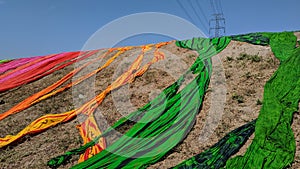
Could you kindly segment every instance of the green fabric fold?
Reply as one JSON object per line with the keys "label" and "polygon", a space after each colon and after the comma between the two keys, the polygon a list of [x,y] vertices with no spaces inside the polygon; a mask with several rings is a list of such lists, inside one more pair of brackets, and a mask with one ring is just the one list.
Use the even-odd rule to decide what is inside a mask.
{"label": "green fabric fold", "polygon": [[174,167],[172,168],[175,169],[209,169],[214,168],[212,169],[217,169],[224,166],[226,162],[231,156],[239,151],[239,150],[253,133],[254,132],[255,124],[256,120],[253,121],[242,126],[230,132],[217,143],[205,151],[185,161]]}
{"label": "green fabric fold", "polygon": [[[202,103],[204,95],[209,83],[211,72],[211,62],[210,57],[221,51],[227,46],[231,39],[227,37],[213,39],[195,38],[192,40],[178,42],[177,45],[183,45],[187,48],[198,51],[199,55],[195,62],[187,72],[172,85],[164,90],[161,94],[168,96],[166,97],[158,96],[148,104],[142,108],[126,117],[121,119],[95,140],[80,148],[69,152],[63,155],[49,161],[48,165],[52,167],[56,167],[67,160],[74,154],[82,153],[88,147],[92,146],[100,137],[104,136],[117,127],[121,126],[129,120],[138,120],[128,132],[104,150],[86,161],[74,166],[73,168],[144,168],[160,160],[163,156],[184,139],[192,127],[195,121],[195,117],[198,113]],[[196,78],[180,91],[177,91],[188,73],[196,74]]]}
{"label": "green fabric fold", "polygon": [[292,32],[286,32],[282,33],[264,34],[270,38],[270,45],[274,54],[280,61],[280,65],[278,69],[264,87],[264,91],[263,104],[258,118],[256,123],[255,132],[255,138],[250,146],[244,156],[239,156],[227,161],[226,168],[243,168],[247,169],[252,168],[258,168],[273,169],[284,168],[293,162],[295,153],[295,141],[293,132],[291,128],[293,113],[297,111],[300,95],[300,52],[299,48],[295,48],[296,42],[296,38]]}

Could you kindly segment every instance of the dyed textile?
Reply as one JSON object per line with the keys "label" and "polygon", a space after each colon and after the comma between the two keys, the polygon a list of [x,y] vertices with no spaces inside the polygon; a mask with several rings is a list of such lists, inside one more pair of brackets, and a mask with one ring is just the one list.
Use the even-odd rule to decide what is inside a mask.
{"label": "dyed textile", "polygon": [[298,109],[298,105],[300,98],[300,48],[295,48],[296,42],[296,38],[292,32],[285,32],[283,33],[274,33],[262,34],[266,37],[270,39],[270,45],[274,54],[281,62],[278,69],[264,87],[264,91],[263,104],[258,118],[256,123],[255,132],[255,138],[250,146],[244,156],[239,156],[229,160],[226,164],[226,168],[284,168],[294,161],[295,149],[296,148],[294,135],[291,126],[293,115]]}
{"label": "dyed textile", "polygon": [[[88,140],[92,140],[91,136],[95,136],[99,135],[100,131],[94,121],[93,117],[90,117],[97,107],[99,106],[108,93],[113,90],[118,88],[123,85],[133,82],[135,78],[144,74],[149,68],[153,64],[163,59],[164,59],[164,54],[158,50],[161,47],[169,43],[170,42],[165,43],[161,43],[154,45],[150,45],[142,46],[141,49],[142,49],[141,53],[127,70],[102,92],[97,96],[88,102],[78,109],[67,112],[60,114],[49,114],[41,117],[36,120],[16,135],[9,135],[3,138],[0,138],[0,147],[6,146],[20,138],[28,134],[36,134],[58,124],[70,121],[78,115],[82,113],[88,116],[89,118],[85,122],[78,126],[81,135],[85,143]],[[111,52],[114,50],[119,50],[115,55],[106,62],[103,66],[92,72],[91,72],[66,86],[55,91],[53,90],[62,84],[83,68],[88,65],[96,61],[94,60],[88,62],[81,67],[71,72],[59,81],[45,89],[28,98],[7,112],[1,114],[0,118],[2,119],[14,113],[21,111],[42,100],[54,95],[71,87],[72,86],[77,84],[90,77],[108,66],[121,54],[125,51],[129,50],[133,47],[126,47],[122,48],[111,49],[107,51]],[[89,157],[99,152],[105,148],[105,142],[103,139],[99,139],[99,144],[94,146],[91,151],[87,150],[86,154],[81,157],[80,161],[84,161]],[[154,55],[152,60],[144,65],[141,65],[144,53],[153,48],[155,47]],[[88,125],[94,124],[95,125],[92,127]],[[101,57],[96,59],[97,60],[101,59]],[[100,146],[102,148],[96,148]],[[51,93],[48,92],[52,91]]]}
{"label": "dyed textile", "polygon": [[[0,120],[4,119],[5,118],[10,115],[17,113],[39,102],[57,94],[71,88],[71,87],[80,83],[86,79],[94,75],[99,72],[105,68],[116,58],[122,53],[125,51],[131,49],[129,48],[123,48],[119,49],[115,49],[118,50],[120,51],[116,54],[106,62],[103,66],[92,72],[91,72],[83,77],[80,78],[75,81],[75,80],[61,88],[57,89],[60,86],[64,83],[71,79],[75,75],[83,69],[90,65],[91,64],[100,60],[107,56],[108,54],[114,50],[114,49],[112,49],[105,53],[105,54],[94,59],[75,69],[66,75],[58,81],[44,89],[34,94],[21,102],[7,111],[1,114],[0,115]],[[90,56],[96,53],[95,51],[91,53],[88,55]]]}
{"label": "dyed textile", "polygon": [[254,128],[254,121],[247,124],[229,133],[216,144],[207,150],[181,163],[173,168],[216,168],[222,168],[226,163],[226,168],[285,168],[294,160],[295,146],[294,136],[290,127],[293,115],[298,108],[298,104],[300,97],[299,83],[300,70],[299,66],[300,62],[300,52],[299,48],[295,48],[296,42],[295,36],[289,31],[284,33],[258,33],[242,35],[232,36],[232,39],[254,44],[257,45],[266,45],[270,44],[273,52],[277,58],[281,61],[281,65],[270,80],[266,83],[264,97],[263,105],[255,127],[255,138],[244,156],[239,156],[227,161],[245,142],[253,132]]}
{"label": "dyed textile", "polygon": [[205,151],[185,161],[174,167],[172,168],[175,169],[208,169],[212,168],[217,169],[223,167],[226,163],[227,160],[234,154],[238,152],[240,148],[244,145],[248,138],[253,134],[256,120],[253,121],[238,128],[230,132],[217,143]]}
{"label": "dyed textile", "polygon": [[[52,159],[47,164],[51,167],[57,167],[66,162],[74,155],[80,155],[79,163],[72,168],[144,168],[160,160],[187,136],[194,124],[196,116],[199,112],[206,91],[209,83],[212,70],[211,57],[225,49],[231,40],[235,40],[256,45],[270,46],[274,54],[280,61],[280,65],[278,69],[265,85],[263,102],[258,119],[242,126],[232,131],[214,145],[205,151],[172,167],[182,169],[195,168],[286,168],[293,162],[296,148],[294,136],[291,127],[293,113],[297,111],[300,98],[300,49],[297,45],[297,39],[291,31],[282,33],[257,33],[210,39],[198,38],[176,42],[177,46],[197,51],[199,56],[187,72],[155,98],[144,106],[117,121],[114,125],[103,132],[100,131],[93,114],[96,109],[110,92],[126,84],[134,82],[135,78],[144,74],[152,64],[164,59],[164,53],[160,52],[159,48],[170,42],[153,45],[146,45],[141,47],[141,52],[127,70],[98,95],[77,109],[59,114],[48,114],[37,119],[17,134],[0,138],[0,148],[6,146],[24,136],[28,134],[37,134],[51,127],[71,120],[80,114],[86,115],[86,120],[77,127],[85,145]],[[2,61],[0,68],[0,93],[38,79],[97,53],[96,51],[74,52],[12,60],[8,62]],[[26,109],[35,104],[70,88],[80,83],[109,66],[118,56],[133,47],[125,47],[123,48],[113,48],[104,54],[74,70],[55,83],[26,99],[6,112],[0,114],[0,120]],[[87,66],[105,57],[114,50],[116,52],[103,66],[79,78],[71,83],[61,86],[67,81]],[[110,145],[106,145],[105,137],[110,135],[112,131],[132,122],[135,122],[129,131]],[[254,131],[255,138],[245,154],[230,159],[244,144]],[[154,55],[151,61],[142,65],[144,53],[155,47]],[[194,79],[184,87],[183,83],[190,74],[194,74]]]}
{"label": "dyed textile", "polygon": [[[117,140],[103,151],[84,162],[73,167],[76,168],[144,168],[160,159],[183,139],[190,130],[194,123],[195,117],[198,113],[206,90],[209,82],[211,71],[211,62],[210,57],[224,49],[231,40],[228,38],[212,39],[214,40],[200,38],[196,38],[191,41],[184,41],[176,44],[185,46],[198,51],[199,56],[188,72],[187,72],[172,85],[167,88],[158,96],[139,110],[117,121],[114,125],[93,141],[78,149],[72,150],[61,156],[55,158],[49,161],[48,165],[52,167],[57,167],[75,154],[79,154],[89,147],[94,145],[98,140],[108,134],[112,130],[121,126],[129,121],[137,121],[137,123],[123,136]],[[180,91],[178,90],[185,78],[186,74],[192,73],[197,75],[194,80]],[[166,98],[162,99],[164,94]]]}
{"label": "dyed textile", "polygon": [[[11,61],[12,60],[8,60],[4,59],[5,60],[0,60],[0,64],[6,63]],[[0,73],[1,73],[1,72],[0,71]]]}
{"label": "dyed textile", "polygon": [[0,74],[4,73],[5,72],[16,68],[25,64],[33,61],[42,57],[46,57],[44,56],[36,56],[38,57],[22,58],[13,60],[9,61],[10,60],[4,60],[4,62],[2,62],[2,64],[0,68]]}

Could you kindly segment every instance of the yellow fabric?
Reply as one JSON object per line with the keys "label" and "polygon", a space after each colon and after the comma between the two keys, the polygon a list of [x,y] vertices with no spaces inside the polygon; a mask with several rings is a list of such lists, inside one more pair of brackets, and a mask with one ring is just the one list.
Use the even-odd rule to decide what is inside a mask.
{"label": "yellow fabric", "polygon": [[65,86],[60,88],[55,91],[52,90],[54,90],[61,85],[71,78],[77,73],[82,70],[82,69],[95,62],[98,61],[106,56],[110,53],[115,50],[114,48],[110,50],[100,57],[98,57],[80,67],[75,69],[66,75],[61,79],[55,83],[29,97],[7,111],[1,114],[0,115],[0,121],[8,116],[19,112],[26,109],[34,104],[39,102],[66,90],[73,86],[78,84],[84,80],[94,75],[99,72],[103,69],[107,67],[111,62],[121,54],[127,50],[131,49],[130,47],[127,47],[123,48],[118,48],[119,52],[107,61],[105,65],[94,71],[70,83]]}
{"label": "yellow fabric", "polygon": [[[93,140],[96,136],[101,135],[101,133],[97,126],[97,124],[94,118],[93,114],[91,114],[86,120],[86,121],[81,124],[82,125],[77,126],[83,139],[83,144],[85,144]],[[106,143],[104,138],[101,138],[97,144],[95,144],[95,146],[88,148],[85,153],[81,155],[78,161],[78,163],[82,162],[95,155],[102,151],[105,147],[106,149]]]}
{"label": "yellow fabric", "polygon": [[2,138],[0,138],[0,148],[4,146],[8,145],[13,142],[22,137],[29,134],[33,134],[38,133],[44,130],[50,128],[48,127],[54,126],[60,123],[68,121],[74,117],[74,110],[68,112],[60,114],[49,114],[42,117],[36,120],[26,127],[16,135],[7,135],[6,137]]}
{"label": "yellow fabric", "polygon": [[[17,134],[13,136],[14,135],[8,135],[4,138],[0,138],[0,148],[5,146],[22,137],[29,134],[35,134],[61,123],[67,122],[74,118],[79,114],[84,114],[88,116],[87,120],[82,124],[77,126],[84,141],[85,144],[88,140],[92,140],[94,136],[101,134],[96,122],[92,114],[95,110],[102,102],[108,93],[115,89],[120,87],[125,84],[133,82],[136,77],[144,74],[152,64],[164,58],[164,53],[157,51],[160,47],[171,42],[166,42],[164,43],[160,43],[155,46],[156,50],[155,50],[153,59],[142,67],[140,66],[144,56],[144,53],[151,49],[153,45],[147,45],[142,47],[142,51],[126,72],[125,72],[119,77],[110,85],[102,92],[94,98],[83,105],[80,108],[73,110],[60,114],[51,114],[45,115],[37,119]],[[107,61],[103,66],[98,69],[59,89],[55,91],[51,91],[53,90],[63,83],[63,81],[60,81],[48,87],[47,90],[43,90],[27,99],[22,102],[13,108],[16,110],[9,110],[15,113],[25,109],[34,104],[42,100],[54,95],[67,89],[96,74],[96,73],[110,65],[120,54],[127,50],[131,49],[133,47],[127,47],[123,48],[118,48],[119,52]],[[105,141],[103,138],[98,144],[93,147],[82,156],[80,158],[80,162],[86,159],[85,157],[90,157],[105,148]],[[66,76],[72,76],[76,71],[80,71],[81,70],[75,70]],[[89,126],[91,123],[93,127]],[[51,93],[48,93],[50,89]]]}

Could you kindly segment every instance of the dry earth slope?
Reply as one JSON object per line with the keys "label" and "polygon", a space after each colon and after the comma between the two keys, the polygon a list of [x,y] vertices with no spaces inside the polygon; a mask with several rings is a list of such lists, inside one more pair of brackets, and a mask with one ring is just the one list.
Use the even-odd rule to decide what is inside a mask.
{"label": "dry earth slope", "polygon": [[[221,111],[220,119],[215,119],[215,116],[210,114],[212,100],[212,93],[218,86],[218,82],[212,84],[206,94],[202,109],[196,119],[196,123],[186,138],[160,161],[148,168],[166,168],[174,166],[182,161],[199,153],[215,143],[227,133],[232,130],[256,118],[260,110],[264,84],[269,79],[279,66],[279,62],[274,56],[269,47],[258,46],[236,41],[232,41],[226,49],[214,57],[213,64],[222,67],[213,74],[225,74],[226,100],[224,107],[224,111]],[[79,123],[76,119],[71,122],[59,125],[37,135],[27,136],[15,143],[0,150],[0,168],[47,168],[46,163],[50,158],[61,154],[66,151],[80,146],[82,143],[78,130],[74,127]],[[10,134],[15,134],[40,116],[50,113],[61,113],[70,110],[74,108],[72,90],[67,91],[47,99],[17,114],[11,116],[5,119],[0,122],[0,138]],[[127,86],[128,91],[132,105],[136,107],[140,107],[146,103],[163,89],[174,82],[177,76],[173,73],[169,72],[158,67],[153,66],[141,77],[137,78],[134,83]],[[71,65],[63,69],[34,82],[22,86],[16,89],[13,89],[0,94],[0,100],[4,100],[4,104],[0,104],[1,113],[6,111],[21,101],[51,84],[55,82],[75,68]],[[118,68],[124,58],[130,57],[133,53],[127,52],[119,59],[100,73],[96,75],[95,95],[106,88],[112,80],[113,75]],[[125,108],[122,113],[117,110],[116,102],[119,104],[122,98],[118,101],[113,99],[112,95],[108,95],[97,111],[102,113],[104,118],[110,125],[127,113]],[[188,66],[192,64],[198,54],[196,52],[176,47],[174,42],[160,49],[167,54],[166,60],[171,55],[179,56],[181,61]],[[291,169],[296,169],[300,168],[300,112],[295,113],[292,127],[296,138],[297,149],[294,163],[292,164]],[[206,126],[212,127],[216,127],[206,141],[199,139],[202,134],[208,132]],[[237,154],[243,154],[253,138],[253,135],[249,140]],[[78,157],[74,157],[69,164],[60,168],[68,168],[77,163]],[[173,67],[172,71],[182,72],[182,70],[176,70],[174,65],[169,65],[169,67]],[[108,138],[108,143],[112,142],[115,138]],[[123,128],[120,132],[124,132],[129,128]],[[100,120],[101,116],[96,114],[96,118]],[[296,34],[300,40],[300,31]]]}

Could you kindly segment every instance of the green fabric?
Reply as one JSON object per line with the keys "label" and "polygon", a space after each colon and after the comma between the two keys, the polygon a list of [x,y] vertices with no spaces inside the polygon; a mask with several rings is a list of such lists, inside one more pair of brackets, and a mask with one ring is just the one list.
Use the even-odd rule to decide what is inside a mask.
{"label": "green fabric", "polygon": [[[199,56],[188,72],[183,75],[179,80],[169,87],[164,90],[160,95],[142,108],[125,118],[123,118],[117,122],[109,129],[102,134],[103,137],[114,128],[121,126],[129,120],[139,120],[127,133],[116,141],[106,149],[86,161],[74,166],[74,168],[134,168],[144,168],[153,163],[159,160],[185,137],[192,127],[195,121],[195,117],[199,111],[206,89],[207,89],[211,73],[211,62],[210,57],[224,49],[230,41],[230,38],[223,37],[223,38],[208,39],[198,38],[186,41],[177,42],[177,45],[198,51]],[[78,153],[82,153],[88,147],[94,145],[94,141],[96,143],[98,138],[84,147],[68,152],[62,156],[52,159],[47,164],[52,167],[57,167],[66,160],[70,158],[73,152]],[[188,84],[185,88],[178,92],[180,86],[184,80],[185,75],[191,72],[197,75],[193,81]],[[167,95],[166,99],[162,99],[162,95]]]}
{"label": "green fabric", "polygon": [[[244,143],[252,133],[254,129],[254,124],[252,125],[247,124],[231,132],[223,138],[216,144],[207,150],[183,162],[175,167],[173,168],[179,168],[183,169],[190,168],[197,168],[201,169],[206,168],[212,168],[216,169],[222,167],[228,158],[236,152]],[[275,137],[277,141],[268,144],[273,146],[265,147],[270,151],[277,150],[275,146],[281,146],[275,142],[285,141],[280,144],[287,144],[286,153],[279,154],[282,150],[279,149],[278,154],[269,157],[269,161],[276,158],[273,156],[280,156],[277,161],[283,166],[287,166],[293,159],[294,149],[295,151],[293,134],[289,128],[287,129],[284,123],[281,124],[280,120],[272,118],[276,116],[275,112],[271,118],[269,114],[263,114],[267,117],[261,118],[261,125],[256,128],[261,130],[256,132],[257,138],[260,138],[260,144],[262,145],[266,143],[265,138],[271,138]],[[257,45],[267,45],[267,43],[271,43],[272,50],[278,59],[279,58],[282,62],[292,56],[300,58],[299,49],[295,49],[296,39],[292,32],[279,33],[281,34],[273,33],[257,33],[244,35],[232,36],[233,40],[243,41],[249,43]],[[294,109],[284,113],[288,113],[281,119],[290,126],[290,122],[292,117],[292,113],[297,110],[297,106],[299,101],[299,89],[293,90],[300,82],[295,79],[299,79],[299,65],[299,61],[292,66],[285,69],[287,71],[293,67],[297,69],[295,74],[291,75],[290,83],[293,83],[292,79],[297,81],[285,92],[281,93],[284,98],[291,88],[293,91],[290,96],[294,98],[294,106],[288,105],[292,102],[287,103],[289,108],[287,109],[294,107]],[[247,165],[242,164],[229,166],[229,161],[227,167],[228,168],[260,168],[259,165],[253,164],[251,160]],[[266,134],[265,124],[267,124],[272,120],[265,120],[268,119],[273,119],[273,123],[268,125],[271,126],[268,131],[272,131],[278,127],[278,131],[277,134],[273,133],[268,137]],[[253,161],[257,158],[261,160],[266,159],[266,155],[259,156],[259,153],[263,154],[262,151],[254,155],[250,154]],[[281,84],[281,79],[272,81],[275,86],[280,86],[279,89],[283,88],[286,86]],[[262,168],[276,168],[281,166],[273,162],[273,165],[265,164]],[[286,156],[290,158],[289,162],[285,163],[284,164]],[[283,130],[287,130],[286,135],[280,134]],[[240,128],[245,133],[236,133]],[[272,110],[272,106],[264,106],[268,109]],[[241,140],[237,142],[234,141],[237,137]],[[238,157],[235,162],[238,163],[240,159]],[[286,102],[291,98],[287,97]],[[260,132],[266,135],[259,134]],[[282,50],[283,47],[286,50]],[[281,71],[281,68],[277,71]],[[277,77],[277,74],[273,75]],[[239,137],[236,136],[240,134]],[[288,72],[283,73],[287,74]],[[281,100],[282,103],[285,103]]]}
{"label": "green fabric", "polygon": [[10,61],[12,60],[8,60],[4,59],[6,60],[0,60],[0,64],[5,63]]}
{"label": "green fabric", "polygon": [[[121,118],[120,120],[115,123],[112,127],[106,130],[103,134],[99,136],[93,141],[88,143],[81,147],[77,149],[75,149],[65,153],[64,155],[51,159],[47,164],[51,167],[57,167],[71,158],[72,155],[80,154],[84,153],[86,149],[92,146],[102,137],[104,137],[109,134],[113,130],[124,125],[125,124],[130,121],[137,121],[139,117],[144,115],[145,113],[151,109],[161,107],[166,104],[167,101],[175,95],[183,81],[183,77],[181,77],[173,84],[167,88],[160,94],[154,99],[143,107],[141,108],[137,111],[132,113],[126,117]],[[163,99],[165,96],[166,100]]]}
{"label": "green fabric", "polygon": [[269,40],[270,40],[267,35],[270,33],[250,33],[252,34],[239,35],[231,36],[232,40],[241,41],[241,42],[245,42],[257,45],[261,45],[266,46],[264,45],[269,45]]}
{"label": "green fabric", "polygon": [[293,162],[295,153],[295,142],[294,135],[291,128],[293,113],[297,111],[300,95],[300,48],[295,48],[296,38],[291,32],[285,32],[283,33],[263,34],[270,39],[270,45],[275,55],[281,62],[278,69],[264,87],[264,93],[263,104],[258,118],[256,123],[255,132],[255,137],[252,143],[246,152],[244,156],[239,156],[227,161],[226,168],[243,168],[247,169],[252,168],[268,168],[273,169],[284,168]]}
{"label": "green fabric", "polygon": [[[255,121],[249,123],[230,132],[217,143],[205,151],[189,159],[184,161],[180,164],[174,167],[176,169],[185,169],[190,168],[192,169],[197,168],[201,169],[206,168],[212,168],[216,169],[224,166],[227,160],[241,148],[254,131],[254,127]],[[253,34],[249,34],[243,35],[231,36],[231,39],[234,40],[241,41],[257,45],[268,45],[270,39],[265,35],[258,33]],[[181,47],[185,47],[183,44]]]}
{"label": "green fabric", "polygon": [[229,157],[238,152],[240,148],[244,145],[248,138],[253,134],[255,125],[255,120],[234,130],[229,133],[224,137],[217,143],[207,150],[189,159],[174,167],[174,169],[210,169],[212,168],[217,169],[225,165],[225,164]]}
{"label": "green fabric", "polygon": [[[132,119],[138,122],[123,136],[105,150],[86,161],[73,167],[76,168],[144,168],[160,159],[183,139],[190,130],[194,122],[195,117],[198,112],[209,81],[211,70],[211,62],[210,57],[221,51],[227,46],[231,39],[245,42],[257,45],[270,45],[272,50],[275,55],[281,62],[278,69],[264,87],[264,93],[263,104],[258,118],[255,125],[255,138],[250,146],[244,156],[238,156],[225,162],[227,159],[237,151],[245,142],[252,133],[254,126],[254,121],[239,128],[233,131],[227,135],[211,148],[190,159],[185,161],[174,168],[218,168],[223,167],[226,162],[225,168],[284,168],[293,162],[295,153],[295,142],[294,135],[290,126],[292,121],[293,113],[298,110],[298,105],[300,97],[300,48],[295,48],[297,41],[292,32],[286,32],[282,33],[257,33],[251,34],[217,38],[211,40],[207,39],[197,38],[190,40],[175,42],[178,46],[199,51],[199,56],[189,70],[198,76],[179,93],[178,90],[184,80],[186,73],[175,83],[166,89],[156,98],[142,108],[117,122],[109,129],[104,132],[98,139],[109,134],[111,130],[123,125]],[[49,160],[48,166],[58,166],[73,155],[83,153],[85,149],[93,145],[97,139],[84,146],[66,153],[62,156]],[[151,138],[151,140],[137,140],[137,138]],[[166,95],[164,100],[162,95]]]}
{"label": "green fabric", "polygon": [[283,32],[285,33],[275,34],[269,35],[271,39],[270,41],[270,45],[272,49],[272,51],[276,57],[277,58],[282,62],[292,55],[294,55],[294,50],[296,46],[297,40],[297,38],[293,33],[289,32]]}

